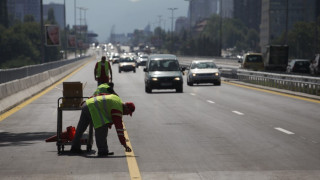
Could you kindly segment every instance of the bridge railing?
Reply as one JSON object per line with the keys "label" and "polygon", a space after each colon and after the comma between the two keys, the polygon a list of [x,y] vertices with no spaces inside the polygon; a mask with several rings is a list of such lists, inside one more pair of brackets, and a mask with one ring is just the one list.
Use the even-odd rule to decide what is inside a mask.
{"label": "bridge railing", "polygon": [[270,73],[264,72],[250,71],[239,69],[237,71],[237,77],[239,81],[255,84],[265,86],[281,89],[310,94],[320,96],[320,78],[316,77],[303,76],[295,75],[282,74]]}
{"label": "bridge railing", "polygon": [[35,65],[26,66],[18,68],[4,69],[0,69],[0,84],[30,76],[37,74],[66,65],[82,59],[88,56],[83,56],[81,57],[75,58],[73,59],[69,59],[52,62]]}

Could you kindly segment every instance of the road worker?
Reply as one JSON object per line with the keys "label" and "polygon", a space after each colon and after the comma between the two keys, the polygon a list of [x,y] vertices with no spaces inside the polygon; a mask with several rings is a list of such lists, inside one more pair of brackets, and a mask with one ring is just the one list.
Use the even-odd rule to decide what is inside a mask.
{"label": "road worker", "polygon": [[114,90],[114,88],[113,90],[114,85],[111,81],[110,83],[103,83],[100,85],[98,87],[94,93],[93,96],[96,96],[100,94],[113,94],[118,95]]}
{"label": "road worker", "polygon": [[[112,69],[108,60],[106,63],[106,56],[102,56],[101,61],[98,61],[95,66],[94,73],[95,79],[98,83],[98,86],[103,83],[108,83],[112,81]],[[109,75],[110,72],[110,77]]]}
{"label": "road worker", "polygon": [[75,136],[72,142],[71,152],[79,154],[82,153],[81,148],[81,138],[90,123],[92,123],[95,130],[95,135],[96,143],[98,150],[98,156],[107,156],[114,153],[110,153],[108,148],[107,141],[108,128],[112,128],[111,127],[114,123],[116,130],[120,142],[124,147],[126,152],[131,152],[131,148],[126,144],[126,140],[124,136],[124,131],[122,121],[122,115],[129,115],[131,116],[135,109],[135,105],[131,102],[123,103],[121,99],[117,95],[111,94],[109,95],[101,95],[95,96],[86,100],[82,105],[82,109],[80,119],[78,123]]}

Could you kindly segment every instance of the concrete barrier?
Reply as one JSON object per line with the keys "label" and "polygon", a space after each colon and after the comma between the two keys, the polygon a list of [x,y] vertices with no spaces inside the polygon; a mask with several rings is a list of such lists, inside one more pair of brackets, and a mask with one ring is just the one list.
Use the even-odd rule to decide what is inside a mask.
{"label": "concrete barrier", "polygon": [[69,74],[92,58],[85,58],[75,62],[64,66],[31,76],[16,80],[1,84],[0,85],[0,114],[8,110],[18,104],[33,96],[61,79]]}

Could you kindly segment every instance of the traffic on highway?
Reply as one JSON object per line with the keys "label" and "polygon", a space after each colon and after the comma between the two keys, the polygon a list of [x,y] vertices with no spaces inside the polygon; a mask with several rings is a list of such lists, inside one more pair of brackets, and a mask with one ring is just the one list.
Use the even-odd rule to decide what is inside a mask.
{"label": "traffic on highway", "polygon": [[[99,156],[95,140],[93,139],[92,149],[86,152],[86,146],[82,147],[82,154],[70,152],[71,145],[66,143],[62,152],[58,153],[56,142],[45,142],[46,139],[57,134],[57,99],[63,95],[63,89],[62,82],[83,82],[83,96],[91,96],[97,87],[94,77],[94,65],[108,52],[96,51],[94,56],[89,56],[82,66],[28,101],[18,106],[5,118],[1,115],[1,163],[0,174],[6,179],[42,179],[46,178],[59,179],[134,179],[138,177],[145,179],[211,179],[216,177],[222,179],[271,179],[276,177],[280,179],[284,179],[309,177],[316,180],[319,176],[320,125],[319,118],[319,108],[320,100],[297,96],[230,82],[222,80],[221,86],[215,86],[210,82],[188,86],[186,82],[188,77],[186,73],[182,76],[183,80],[183,93],[176,93],[176,89],[152,89],[152,93],[145,92],[145,66],[139,66],[134,73],[127,71],[119,72],[118,64],[111,65],[113,73],[112,81],[114,90],[124,102],[129,101],[134,102],[136,109],[130,118],[123,116],[123,125],[126,144],[133,150],[126,152],[119,143],[115,127],[110,127],[107,139],[109,150],[115,154],[104,157]],[[77,127],[80,116],[80,111],[63,111],[62,131],[71,126]],[[89,137],[89,127],[84,134],[85,139]]]}

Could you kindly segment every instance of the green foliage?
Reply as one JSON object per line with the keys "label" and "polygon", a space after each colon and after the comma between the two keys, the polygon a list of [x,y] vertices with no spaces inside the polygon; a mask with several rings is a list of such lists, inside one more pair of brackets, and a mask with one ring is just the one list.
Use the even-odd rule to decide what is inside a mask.
{"label": "green foliage", "polygon": [[[24,20],[27,22],[23,23],[17,23],[9,28],[4,28],[6,27],[0,25],[0,32],[1,36],[0,41],[0,52],[1,56],[0,61],[0,69],[7,68],[12,68],[41,63],[41,52],[40,54],[41,46],[41,38],[40,23],[34,22],[30,16],[26,16]],[[58,60],[61,59],[60,51],[60,47],[45,47],[45,62]]]}

